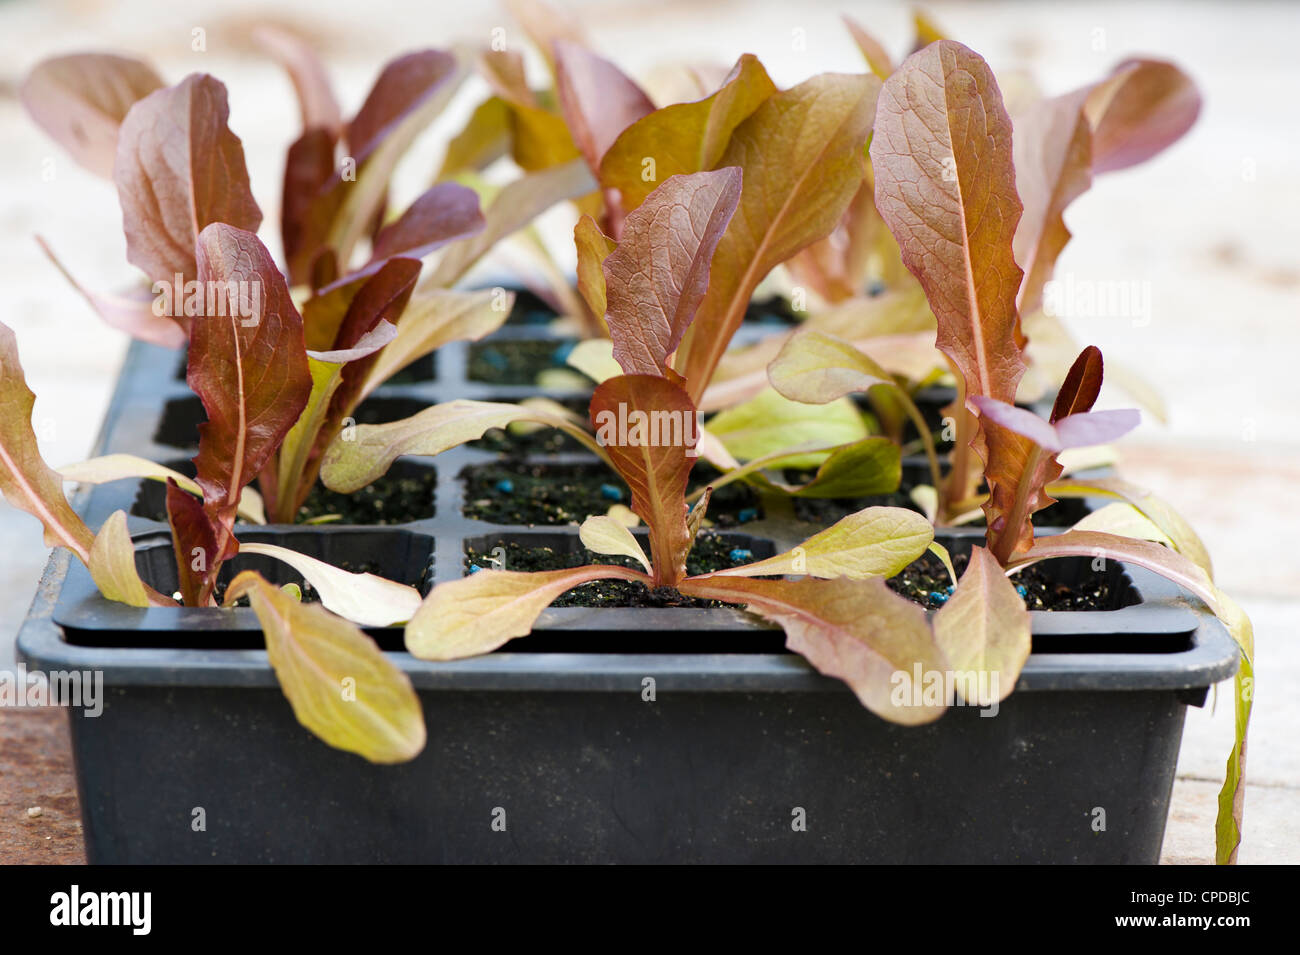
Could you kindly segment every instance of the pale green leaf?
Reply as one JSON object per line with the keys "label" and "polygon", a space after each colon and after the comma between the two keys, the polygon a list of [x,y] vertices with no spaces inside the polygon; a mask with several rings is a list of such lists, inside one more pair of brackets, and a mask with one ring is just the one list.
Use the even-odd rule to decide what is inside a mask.
{"label": "pale green leaf", "polygon": [[378,354],[359,397],[364,398],[406,366],[452,341],[475,341],[499,329],[508,318],[514,301],[514,293],[497,293],[493,288],[471,292],[421,288],[414,293],[398,321],[396,338]]}
{"label": "pale green leaf", "polygon": [[[890,439],[882,437],[868,437],[859,441],[835,448],[825,457],[811,480],[799,486],[758,474],[746,477],[749,484],[802,498],[849,498],[891,493],[898,489],[901,476],[901,459],[899,446]],[[797,456],[785,459],[791,462],[801,460]]]}
{"label": "pale green leaf", "polygon": [[1070,478],[1054,482],[1046,486],[1046,492],[1056,498],[1099,496],[1126,501],[1148,518],[1172,541],[1176,550],[1194,562],[1212,580],[1213,570],[1208,550],[1189,523],[1167,503],[1144,489],[1118,478],[1103,478],[1088,480]]}
{"label": "pale green leaf", "polygon": [[639,562],[649,574],[653,570],[643,550],[626,525],[611,517],[603,515],[595,515],[587,518],[580,527],[579,536],[582,543],[590,551],[601,554],[629,557]]}
{"label": "pale green leaf", "polygon": [[958,575],[955,569],[948,549],[943,545],[935,541],[928,546],[927,550],[939,558],[947,572],[954,588],[958,581]]}
{"label": "pale green leaf", "polygon": [[1082,531],[1098,531],[1111,533],[1126,537],[1150,541],[1173,547],[1173,542],[1159,527],[1136,508],[1126,502],[1113,502],[1089,514],[1074,525],[1072,529]]}
{"label": "pale green leaf", "polygon": [[987,549],[977,546],[972,548],[970,561],[953,594],[934,616],[933,627],[936,639],[954,671],[954,683],[959,697],[971,705],[988,706],[1009,696],[1031,651],[1031,626],[1029,613],[1017,590]]}
{"label": "pale green leaf", "polygon": [[105,521],[96,535],[91,548],[88,568],[100,592],[105,598],[137,607],[151,606],[150,590],[140,578],[136,567],[134,545],[128,532],[125,511],[117,510]]}
{"label": "pale green leaf", "polygon": [[849,515],[803,542],[800,546],[779,555],[739,567],[720,570],[709,576],[747,577],[798,574],[821,578],[849,577],[856,579],[893,576],[922,555],[934,539],[933,526],[921,515],[908,509],[893,507],[869,507]]}
{"label": "pale green leaf", "polygon": [[275,559],[294,567],[320,596],[321,603],[330,611],[361,626],[376,627],[396,626],[409,620],[421,603],[421,595],[415,588],[368,573],[353,573],[292,550],[272,544],[250,542],[240,544],[240,554],[257,554]]}
{"label": "pale green leaf", "polygon": [[403,455],[433,455],[481,437],[490,429],[503,428],[516,421],[535,422],[561,429],[604,458],[604,451],[588,431],[572,422],[568,416],[563,417],[521,405],[460,399],[432,406],[409,418],[381,425],[359,425],[342,433],[330,444],[322,458],[321,479],[332,490],[350,493],[368,485],[385,473],[394,460]]}
{"label": "pale green leaf", "polygon": [[922,512],[932,523],[936,520],[938,509],[938,493],[933,485],[916,485],[909,492],[909,498],[920,508]]}
{"label": "pale green leaf", "polygon": [[426,734],[421,705],[408,677],[356,626],[315,604],[302,604],[252,571],[239,574],[226,591],[227,604],[246,594],[263,628],[268,658],[299,722],[330,746],[358,754],[375,763],[398,763],[413,759],[425,746]]}
{"label": "pale green leaf", "polygon": [[67,547],[84,563],[88,563],[94,535],[72,508],[64,495],[61,475],[49,467],[41,456],[31,421],[35,397],[27,386],[18,355],[16,339],[11,329],[0,322],[0,492],[11,505],[35,516],[44,525],[46,545]]}
{"label": "pale green leaf", "polygon": [[581,341],[572,349],[565,362],[598,384],[624,373],[613,355],[613,342],[606,338],[599,338]]}
{"label": "pale green leaf", "polygon": [[605,315],[607,304],[606,284],[602,264],[616,246],[615,242],[603,233],[591,215],[583,215],[573,230],[577,255],[577,268],[576,273],[578,290],[594,317],[599,320]]}
{"label": "pale green leaf", "polygon": [[1254,686],[1253,662],[1254,654],[1253,626],[1237,603],[1218,591],[1218,615],[1242,650],[1239,668],[1235,676],[1233,689],[1235,740],[1226,765],[1225,781],[1218,798],[1219,809],[1216,824],[1216,863],[1221,864],[1235,864],[1241,840],[1245,790],[1245,765],[1249,722],[1253,706]]}
{"label": "pale green leaf", "polygon": [[1199,597],[1222,622],[1241,650],[1241,662],[1235,682],[1235,742],[1228,760],[1225,783],[1219,798],[1219,816],[1216,824],[1217,862],[1234,863],[1240,839],[1244,798],[1246,741],[1253,696],[1254,637],[1252,624],[1239,605],[1214,585],[1205,569],[1183,554],[1164,546],[1101,532],[1072,530],[1063,534],[1039,538],[1028,551],[1016,558],[1012,567],[1057,557],[1079,556],[1100,557],[1135,563],[1163,576]]}
{"label": "pale green leaf", "polygon": [[717,92],[700,101],[668,105],[638,120],[620,134],[601,160],[600,177],[603,185],[620,191],[625,209],[631,211],[640,206],[657,185],[673,175],[695,173],[716,167],[736,128],[777,90],[759,61],[748,53],[740,58]]}
{"label": "pale green leaf", "polygon": [[428,596],[406,627],[406,647],[414,656],[431,660],[452,660],[490,652],[514,638],[528,634],[540,613],[559,596],[581,584],[600,579],[619,579],[646,583],[651,579],[639,571],[612,565],[593,565],[569,569],[532,573],[483,570],[462,579],[439,584]]}
{"label": "pale green leaf", "polygon": [[[180,473],[148,459],[124,453],[117,453],[101,456],[61,467],[59,472],[63,480],[77,483],[96,484],[131,478],[155,480],[164,483],[169,479],[174,480],[181,489],[201,498],[202,492],[196,482]],[[262,497],[252,487],[245,487],[241,493],[238,510],[239,516],[253,523],[265,525],[266,521]]]}
{"label": "pale green leaf", "polygon": [[792,401],[821,405],[853,393],[866,391],[878,385],[894,385],[893,378],[873,360],[843,339],[810,329],[797,334],[788,341],[768,368],[768,375],[774,389]]}
{"label": "pale green leaf", "polygon": [[[846,398],[824,405],[811,405],[790,401],[772,389],[766,389],[750,401],[718,413],[708,423],[708,431],[721,441],[728,451],[740,460],[759,458],[786,449],[794,435],[802,442],[833,446],[853,443],[869,436],[869,431],[860,413],[852,401]],[[816,467],[825,455],[809,455],[787,464],[791,467]]]}

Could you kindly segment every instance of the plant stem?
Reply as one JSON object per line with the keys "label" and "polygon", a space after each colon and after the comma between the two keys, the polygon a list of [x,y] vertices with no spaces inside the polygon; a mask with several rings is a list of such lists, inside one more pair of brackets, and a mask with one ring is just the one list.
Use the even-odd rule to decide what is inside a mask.
{"label": "plant stem", "polygon": [[966,408],[966,388],[963,376],[954,368],[957,381],[957,396],[951,407],[956,428],[947,481],[939,489],[939,505],[938,514],[940,523],[945,523],[957,514],[956,503],[972,496],[969,478],[971,445],[974,436],[971,432],[972,425],[977,425],[975,417]]}
{"label": "plant stem", "polygon": [[932,483],[937,493],[941,493],[942,481],[939,463],[932,434],[919,409],[904,388],[895,386],[906,412],[920,435],[928,461],[931,474]]}
{"label": "plant stem", "polygon": [[996,532],[990,523],[987,536],[991,551],[998,561],[1005,566],[1011,558],[1020,535],[1020,530],[1028,518],[1033,488],[1039,483],[1034,479],[1043,462],[1048,456],[1048,451],[1035,444],[1034,449],[1026,463],[1017,486],[1015,500],[1000,530]]}

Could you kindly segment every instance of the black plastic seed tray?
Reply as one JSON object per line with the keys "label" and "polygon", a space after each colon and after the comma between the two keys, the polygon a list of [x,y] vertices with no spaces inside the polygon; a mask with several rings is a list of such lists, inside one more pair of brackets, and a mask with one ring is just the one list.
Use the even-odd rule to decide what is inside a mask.
{"label": "black plastic seed tray", "polygon": [[[381,768],[325,746],[301,728],[280,693],[249,610],[127,608],[99,598],[81,565],[56,551],[19,638],[19,652],[33,669],[102,671],[108,700],[100,716],[70,712],[89,859],[95,862],[611,862],[998,862],[1156,862],[1159,855],[1185,710],[1236,668],[1237,650],[1219,623],[1164,581],[1139,569],[1110,566],[1116,607],[1102,612],[1033,614],[1034,652],[995,720],[962,708],[923,728],[894,727],[865,712],[848,690],[783,650],[781,634],[736,608],[549,608],[530,636],[482,657],[448,663],[419,661],[401,650],[399,630],[374,633],[415,685],[425,709],[430,741],[416,761]],[[466,574],[464,547],[514,539],[572,551],[577,527],[500,525],[464,518],[463,469],[501,460],[495,452],[467,447],[400,465],[409,472],[437,469],[430,517],[392,526],[244,527],[243,538],[275,541],[327,560],[349,561],[421,588]],[[137,342],[129,353],[95,453],[130,452],[164,462],[185,461],[197,407],[177,373],[178,354]],[[515,399],[535,394],[580,401],[580,393],[466,380],[469,345],[445,347],[425,370],[375,394],[382,421],[449,398]],[[164,588],[172,573],[156,488],[126,481],[78,492],[73,502],[94,528],[116,509],[128,510],[142,573]],[[760,520],[728,532],[757,558],[794,544]],[[510,326],[491,341],[559,340],[527,324]],[[956,551],[982,536],[973,528],[941,538]],[[1103,835],[1087,824],[1095,807],[1106,807],[1111,822]],[[286,581],[293,574],[250,557],[246,562]],[[195,806],[206,810],[206,830],[191,827]],[[1058,562],[1063,581],[1087,567]],[[574,454],[527,459],[582,463]],[[790,826],[799,809],[808,817],[806,830]]]}

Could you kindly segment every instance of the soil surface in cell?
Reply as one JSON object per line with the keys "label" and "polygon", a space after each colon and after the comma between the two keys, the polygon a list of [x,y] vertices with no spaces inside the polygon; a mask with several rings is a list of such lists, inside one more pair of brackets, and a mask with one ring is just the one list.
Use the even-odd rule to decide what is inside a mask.
{"label": "soil surface in cell", "polygon": [[421,468],[401,475],[390,472],[364,488],[349,494],[334,493],[318,481],[299,511],[298,522],[307,522],[371,525],[391,525],[431,518],[435,512],[436,471],[432,468]]}
{"label": "soil surface in cell", "polygon": [[[1024,590],[1021,594],[1029,610],[1060,611],[1105,611],[1117,609],[1127,603],[1126,587],[1122,579],[1110,574],[1093,572],[1084,574],[1078,581],[1070,581],[1064,573],[1054,571],[1051,561],[1024,568],[1009,579]],[[928,608],[938,608],[946,602],[952,581],[939,558],[928,552],[886,583],[896,592]],[[954,553],[952,559],[959,578],[969,561],[968,554]]]}
{"label": "soil surface in cell", "polygon": [[407,385],[437,381],[437,361],[435,355],[430,354],[420,358],[401,369],[386,379],[385,384],[392,385]]}
{"label": "soil surface in cell", "polygon": [[[589,516],[606,513],[615,504],[631,505],[629,489],[613,470],[602,464],[551,464],[509,459],[499,463],[470,467],[461,473],[465,488],[464,515],[469,518],[503,524],[534,525],[579,524]],[[734,528],[763,516],[757,495],[745,485],[735,483],[718,489],[712,496],[706,518],[711,526],[724,529]],[[697,467],[691,483],[692,489],[700,487],[717,472],[708,471],[698,478],[701,468]]]}
{"label": "soil surface in cell", "polygon": [[[587,550],[576,542],[572,550],[533,545],[515,540],[502,540],[493,542],[481,550],[467,543],[465,569],[500,569],[495,559],[501,556],[498,548],[504,549],[504,568],[513,571],[536,571],[564,569],[592,564],[610,564],[644,570],[639,563],[629,558],[598,554]],[[569,591],[550,604],[557,607],[715,608],[725,606],[722,602],[686,597],[669,588],[650,589],[640,583],[618,580],[588,582]],[[697,539],[687,562],[687,574],[696,575],[752,562],[755,558],[740,545],[721,536],[703,530]]]}
{"label": "soil surface in cell", "polygon": [[472,381],[508,385],[534,385],[543,372],[553,369],[566,369],[581,378],[580,373],[566,365],[566,359],[574,344],[573,340],[549,339],[545,340],[493,340],[472,345],[469,352],[467,378]]}
{"label": "soil surface in cell", "polygon": [[[491,429],[480,439],[470,442],[467,446],[474,449],[504,454],[513,457],[536,454],[549,454],[590,453],[588,449],[564,431],[548,427],[529,427],[513,426],[507,429]],[[587,420],[589,398],[570,398],[556,401],[568,410]],[[502,403],[511,403],[509,398]]]}
{"label": "soil surface in cell", "polygon": [[[370,573],[382,576],[382,568],[377,563],[368,561],[359,562],[330,560],[331,565],[352,573]],[[303,603],[320,603],[320,594],[311,584],[300,578],[293,580],[298,584],[301,591],[301,598]],[[225,592],[228,585],[228,581],[219,580],[213,591],[218,605],[224,605]],[[249,599],[245,596],[235,601],[234,606],[245,607],[250,606]]]}
{"label": "soil surface in cell", "polygon": [[[892,506],[921,511],[909,494],[910,484],[905,481],[898,491],[885,494],[846,498],[793,498],[792,503],[794,514],[798,519],[812,523],[830,525],[850,514],[871,506]],[[1035,527],[1071,527],[1090,512],[1082,499],[1068,498],[1060,500],[1032,516],[1032,522]],[[815,470],[788,471],[784,473],[785,482],[794,485],[806,484],[814,478]],[[982,514],[969,522],[964,526],[985,527],[985,519]]]}
{"label": "soil surface in cell", "polygon": [[[465,485],[465,517],[496,523],[526,525],[559,525],[581,523],[587,516],[606,513],[612,504],[631,505],[628,489],[614,471],[601,464],[553,464],[511,459],[494,464],[468,468],[461,474]],[[789,516],[826,527],[861,509],[874,506],[896,506],[920,512],[905,490],[870,496],[824,499],[761,495],[750,486],[738,481],[714,489],[706,516],[707,525],[719,529],[743,529],[744,524],[767,517]],[[1035,527],[1069,527],[1089,512],[1080,499],[1065,499],[1034,515]],[[718,472],[702,462],[693,469],[689,486],[693,492],[717,479]],[[786,470],[784,479],[795,486],[810,481],[815,472]],[[512,442],[515,436],[498,433],[497,441]],[[540,434],[524,436],[546,445]],[[984,525],[982,517],[969,524],[976,527]]]}
{"label": "soil surface in cell", "polygon": [[512,326],[527,326],[544,327],[559,317],[558,313],[549,305],[531,291],[524,289],[512,289],[515,296],[514,303],[505,324]]}
{"label": "soil surface in cell", "polygon": [[761,300],[755,299],[751,300],[746,310],[744,321],[762,325],[797,325],[801,320],[791,307],[790,302],[779,296],[774,295]]}

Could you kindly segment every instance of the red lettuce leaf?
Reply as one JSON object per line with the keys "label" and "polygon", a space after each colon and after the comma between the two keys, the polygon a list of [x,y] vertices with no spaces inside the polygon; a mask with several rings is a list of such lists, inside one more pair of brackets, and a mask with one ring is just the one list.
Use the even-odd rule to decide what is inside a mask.
{"label": "red lettuce leaf", "polygon": [[34,121],[67,151],[79,165],[105,178],[112,179],[120,125],[131,107],[139,100],[163,86],[163,82],[151,67],[135,59],[109,54],[71,54],[44,59],[34,67],[20,85],[19,98]]}
{"label": "red lettuce leaf", "polygon": [[253,234],[219,222],[206,228],[200,235],[197,249],[199,281],[247,290],[247,316],[228,306],[224,315],[198,316],[192,324],[187,381],[202,402],[209,420],[199,426],[199,452],[195,458],[196,480],[204,493],[204,508],[225,557],[241,489],[254,479],[270,459],[306,405],[311,389],[302,322],[283,278],[266,249]]}
{"label": "red lettuce leaf", "polygon": [[615,357],[626,374],[664,375],[668,358],[678,346],[708,288],[713,255],[740,201],[742,176],[739,168],[729,167],[717,171],[671,176],[626,218],[622,239],[603,262],[607,304],[607,318]]}
{"label": "red lettuce leaf", "polygon": [[168,478],[166,490],[166,506],[169,524],[171,528],[181,599],[187,607],[211,606],[217,574],[223,561],[237,551],[237,544],[233,552],[223,554],[216,537],[216,530],[200,499],[180,488],[173,479]]}
{"label": "red lettuce leaf", "polygon": [[152,93],[131,107],[121,126],[114,177],[119,192],[129,261],[141,268],[154,282],[174,283],[178,274],[188,281],[196,276],[195,243],[200,233],[211,223],[221,222],[235,228],[255,232],[263,217],[252,195],[241,142],[227,126],[229,111],[225,86],[207,74],[192,74],[176,85]]}
{"label": "red lettuce leaf", "polygon": [[611,62],[594,54],[582,46],[562,39],[554,42],[557,90],[562,111],[573,139],[594,174],[599,177],[601,160],[620,133],[638,120],[654,111],[654,105],[640,87]]}
{"label": "red lettuce leaf", "polygon": [[699,435],[695,409],[683,388],[663,376],[623,375],[608,380],[596,388],[590,406],[591,421],[599,442],[609,454],[612,464],[631,490],[633,510],[648,526],[656,586],[673,586],[685,576],[685,562],[691,540],[687,524],[686,486],[695,459],[692,452]]}

